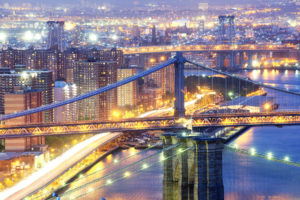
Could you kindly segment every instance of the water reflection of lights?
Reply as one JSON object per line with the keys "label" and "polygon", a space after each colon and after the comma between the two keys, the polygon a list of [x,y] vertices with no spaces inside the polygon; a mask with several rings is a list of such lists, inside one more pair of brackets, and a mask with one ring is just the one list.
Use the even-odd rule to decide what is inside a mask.
{"label": "water reflection of lights", "polygon": [[235,141],[236,144],[241,147],[246,147],[250,145],[252,143],[253,139],[254,129],[252,128],[250,129],[246,132],[237,138]]}
{"label": "water reflection of lights", "polygon": [[269,75],[268,70],[264,70],[263,73],[263,77],[264,79],[268,79],[269,77]]}
{"label": "water reflection of lights", "polygon": [[288,77],[288,70],[285,70],[284,72],[284,76],[287,77]]}
{"label": "water reflection of lights", "polygon": [[132,148],[129,148],[129,152],[131,156],[135,155],[137,152],[135,148],[134,147],[130,147]]}
{"label": "water reflection of lights", "polygon": [[254,80],[257,80],[259,78],[260,70],[253,70],[251,74],[251,78]]}

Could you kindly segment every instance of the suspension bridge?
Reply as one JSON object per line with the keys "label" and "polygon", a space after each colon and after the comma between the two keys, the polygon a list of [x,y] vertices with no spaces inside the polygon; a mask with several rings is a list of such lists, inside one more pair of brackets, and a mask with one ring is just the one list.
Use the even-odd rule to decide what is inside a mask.
{"label": "suspension bridge", "polygon": [[[186,199],[186,193],[198,199],[224,199],[224,189],[222,177],[222,153],[224,149],[224,140],[212,134],[211,137],[201,137],[201,135],[195,135],[187,136],[179,134],[189,126],[193,129],[204,127],[249,126],[269,126],[300,125],[300,116],[299,93],[295,91],[269,85],[231,74],[207,67],[184,58],[181,52],[177,52],[176,56],[165,62],[135,75],[99,89],[59,102],[32,109],[10,114],[0,116],[0,120],[4,121],[52,109],[63,106],[95,96],[114,89],[131,82],[156,72],[170,65],[174,65],[175,75],[175,95],[174,116],[160,117],[154,117],[135,118],[116,121],[98,122],[79,122],[44,124],[34,124],[11,126],[3,125],[0,130],[1,134],[1,138],[38,136],[43,135],[93,133],[100,133],[106,131],[112,132],[117,131],[119,132],[157,130],[170,131],[173,133],[162,135],[164,146],[163,153],[158,162],[164,162],[164,183],[168,183],[172,185],[179,183],[179,193],[180,199]],[[280,95],[284,98],[290,98],[291,95],[295,97],[293,107],[282,109],[271,109],[270,104],[266,110],[259,109],[255,111],[246,109],[252,106],[251,98],[245,106],[244,100],[239,100],[237,104],[238,108],[228,108],[229,99],[224,97],[225,104],[223,109],[221,106],[212,113],[201,113],[194,115],[186,115],[186,110],[184,104],[184,92],[185,86],[184,65],[186,62],[200,68],[231,78],[237,82],[236,89],[241,93],[236,95],[238,98],[242,96],[241,92],[251,88],[264,88],[269,91],[273,91],[276,95]],[[73,191],[72,190],[64,194],[67,198],[76,199],[80,199],[87,194],[108,186],[120,180],[126,179],[132,175],[133,171],[124,171],[128,168],[116,171],[124,175],[114,179],[108,178],[109,175],[103,176],[100,181],[97,179],[90,181],[86,184],[74,189],[78,195],[67,196]],[[237,150],[237,148],[229,148],[251,156],[256,156],[294,166],[299,166],[299,164],[292,162],[286,158],[282,160],[276,158],[269,154],[265,155],[261,154],[257,154],[255,150]],[[155,164],[157,162],[144,162],[147,158],[134,163],[129,166],[139,166],[135,172],[139,173],[148,169],[151,163]],[[97,188],[86,189],[90,184],[103,181],[103,184]],[[212,76],[210,82],[212,89],[218,89],[214,80],[218,80],[217,77]],[[26,199],[38,199],[41,197],[30,196]],[[267,96],[262,97],[264,103],[269,100]],[[228,92],[228,85],[226,84],[225,96]],[[172,199],[169,194],[165,194],[167,199]],[[248,86],[243,88],[241,81]],[[84,188],[80,195],[77,192]],[[43,195],[48,195],[49,192]],[[227,79],[223,81],[226,83]]]}
{"label": "suspension bridge", "polygon": [[[0,116],[0,121],[3,121],[36,113],[45,111],[70,104],[109,91],[136,80],[162,69],[170,65],[174,65],[175,69],[175,95],[174,116],[134,118],[115,121],[72,122],[18,125],[9,126],[3,125],[0,129],[0,138],[19,137],[37,136],[86,133],[101,132],[139,131],[150,130],[169,130],[184,129],[186,124],[189,123],[195,128],[217,126],[221,127],[230,126],[267,126],[300,125],[300,105],[295,105],[294,109],[267,110],[255,112],[242,112],[243,105],[239,102],[241,109],[237,109],[235,113],[230,110],[211,114],[209,113],[203,113],[190,116],[185,114],[184,99],[184,63],[187,62],[198,67],[199,69],[203,69],[235,79],[259,87],[268,89],[279,93],[279,95],[293,95],[297,98],[300,94],[298,92],[253,81],[247,78],[241,77],[207,67],[197,63],[185,59],[179,51],[175,57],[159,65],[153,67],[140,73],[112,84],[84,94],[62,101],[32,109]],[[239,87],[239,92],[243,89]],[[213,78],[211,83],[213,86]],[[299,103],[295,101],[295,104]]]}

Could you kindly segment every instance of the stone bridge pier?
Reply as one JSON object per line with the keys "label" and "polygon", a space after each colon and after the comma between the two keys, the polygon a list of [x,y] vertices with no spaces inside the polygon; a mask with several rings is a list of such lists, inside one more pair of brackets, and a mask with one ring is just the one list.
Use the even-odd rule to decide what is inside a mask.
{"label": "stone bridge pier", "polygon": [[168,133],[163,135],[163,143],[165,148],[178,143],[178,147],[170,149],[164,152],[164,158],[172,157],[164,160],[163,194],[163,200],[224,200],[224,190],[222,172],[222,153],[224,146],[223,140],[218,138],[204,138],[193,136],[184,137],[180,136],[175,133]]}

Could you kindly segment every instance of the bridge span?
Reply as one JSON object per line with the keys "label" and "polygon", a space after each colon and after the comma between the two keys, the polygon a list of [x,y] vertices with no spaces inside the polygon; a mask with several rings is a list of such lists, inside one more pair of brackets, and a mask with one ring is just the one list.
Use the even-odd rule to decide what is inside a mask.
{"label": "bridge span", "polygon": [[7,126],[0,128],[0,138],[29,137],[39,136],[60,135],[89,134],[88,133],[119,132],[138,132],[154,130],[175,130],[186,129],[187,125],[192,125],[193,128],[210,127],[219,127],[242,126],[277,126],[296,125],[300,125],[300,112],[263,112],[259,113],[233,113],[229,114],[225,113],[213,114],[203,114],[194,116],[176,117],[165,117],[137,118],[115,121],[93,122],[60,123],[36,124],[32,124],[13,126]]}
{"label": "bridge span", "polygon": [[122,51],[123,49],[125,55],[136,54],[162,53],[177,52],[177,51],[184,52],[216,52],[214,53],[223,52],[233,51],[254,52],[280,52],[293,51],[297,50],[297,45],[289,45],[291,44],[283,45],[259,45],[255,44],[237,45],[225,45],[221,44],[223,45],[181,45],[177,46],[171,45],[165,46],[167,45],[161,46],[148,46],[136,47],[122,48]]}
{"label": "bridge span", "polygon": [[[0,116],[0,120],[3,121],[51,109],[72,103],[106,92],[155,72],[168,66],[174,64],[175,70],[175,104],[174,108],[175,112],[175,116],[166,117],[144,118],[138,118],[115,121],[95,122],[82,122],[62,123],[40,124],[32,124],[13,126],[6,126],[0,127],[0,138],[26,137],[39,136],[71,134],[77,134],[109,132],[137,132],[153,130],[177,130],[173,132],[176,132],[190,128],[238,126],[273,126],[300,125],[300,113],[298,101],[300,94],[296,92],[275,87],[236,76],[200,65],[194,62],[186,60],[179,51],[176,57],[141,73],[96,90],[67,100],[20,112]],[[263,112],[219,113],[192,115],[185,115],[184,98],[184,64],[186,62],[204,69],[209,70],[217,74],[222,74],[227,77],[231,77],[240,81],[242,80],[250,84],[274,90],[289,95],[297,95],[297,111],[273,111]],[[219,194],[223,194],[222,171],[222,152],[224,148],[222,138],[203,138],[196,136],[190,136],[186,137],[177,133],[176,135],[164,135],[164,140],[165,154],[162,154],[161,158],[170,176],[164,177],[166,181],[177,184],[182,182],[188,185],[188,177],[193,177],[194,191],[199,191],[198,198],[203,199],[203,195],[208,199],[223,199],[213,192],[217,190]],[[176,154],[173,156],[175,149],[171,151],[171,147],[176,143],[180,144],[180,148],[176,150]],[[182,180],[173,180],[177,172],[181,175]],[[268,159],[273,160],[272,154],[268,154]],[[129,174],[125,172],[123,177],[129,177]],[[116,133],[106,134],[108,136],[114,136]],[[166,157],[175,159],[166,161]],[[20,191],[26,195],[22,189],[14,191]],[[188,149],[193,153],[187,153]],[[178,163],[177,168],[173,164]],[[256,152],[250,151],[251,155]],[[103,142],[107,142],[108,138]]]}

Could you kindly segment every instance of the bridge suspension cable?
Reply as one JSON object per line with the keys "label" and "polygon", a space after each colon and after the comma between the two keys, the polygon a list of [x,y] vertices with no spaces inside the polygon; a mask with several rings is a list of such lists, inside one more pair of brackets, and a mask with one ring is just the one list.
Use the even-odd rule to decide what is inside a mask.
{"label": "bridge suspension cable", "polygon": [[[72,200],[82,198],[82,197],[94,192],[95,190],[99,190],[112,184],[125,179],[135,174],[138,174],[144,171],[152,166],[156,165],[163,161],[165,161],[169,159],[187,151],[193,149],[193,147],[187,147],[189,148],[181,149],[174,154],[170,156],[166,157],[165,158],[161,152],[160,152],[145,158],[138,161],[121,169],[114,172],[112,173],[118,173],[123,171],[125,171],[122,175],[120,177],[113,179],[107,179],[106,178],[111,176],[113,174],[110,174],[94,180],[78,187],[66,192],[66,193],[62,194],[61,197],[69,196],[74,192],[78,191],[78,189],[82,189],[85,188],[91,184],[95,183],[101,180],[106,180],[106,182],[96,188],[90,189],[86,192],[79,195],[75,197],[71,198]],[[149,157],[153,157],[155,155],[155,156],[160,154],[161,155],[158,161],[149,164],[143,161],[150,159],[149,158]],[[141,164],[141,167],[135,170],[130,171],[126,171],[128,168],[134,165],[139,165],[137,164]],[[173,145],[169,147],[164,150],[169,150],[179,145]],[[49,200],[54,200],[54,198],[50,198]]]}
{"label": "bridge suspension cable", "polygon": [[199,67],[206,70],[211,71],[215,73],[220,74],[231,77],[232,78],[239,79],[237,80],[242,80],[248,83],[255,84],[259,86],[274,90],[285,93],[295,95],[300,96],[300,93],[296,92],[281,88],[270,86],[272,85],[268,85],[261,82],[257,82],[246,78],[241,78],[243,77],[233,75],[222,71],[221,70],[217,70],[203,65],[189,60],[187,60],[185,61],[191,64]]}
{"label": "bridge suspension cable", "polygon": [[0,116],[0,121],[19,117],[44,111],[63,106],[72,103],[91,97],[105,92],[121,86],[136,80],[140,78],[148,75],[159,70],[168,66],[175,63],[177,59],[173,58],[166,61],[159,65],[157,65],[151,68],[140,73],[124,79],[115,83],[112,84],[84,94],[60,102],[54,103],[36,108],[10,114]]}
{"label": "bridge suspension cable", "polygon": [[[127,166],[109,173],[104,176],[94,180],[87,184],[91,184],[111,176],[132,167],[136,166],[142,162],[146,161],[160,154],[165,151],[175,148],[179,146],[179,144],[175,144],[173,145],[168,147],[156,153],[150,155],[134,163],[127,165]],[[111,164],[113,165],[109,165],[109,166],[102,169],[98,170],[91,174],[89,174],[83,177],[81,177],[72,183],[76,182],[81,181],[79,180],[85,179],[91,176],[91,175],[95,175],[99,173],[105,169],[107,169],[111,167],[116,164]],[[35,191],[30,194],[26,196],[29,197],[34,197],[29,199],[32,199],[30,200],[40,199],[44,194],[36,196],[34,196],[33,195],[37,193],[39,191]],[[65,187],[70,184],[70,183],[68,184],[64,184],[63,188],[64,187]],[[75,189],[79,189],[82,187],[80,186]],[[134,156],[139,154],[140,153],[133,155]],[[121,161],[123,161],[127,158],[125,158]],[[153,148],[155,146],[154,144]],[[128,159],[130,157],[129,155]],[[120,163],[119,161],[118,163]]]}
{"label": "bridge suspension cable", "polygon": [[[71,184],[73,184],[87,178],[97,174],[116,165],[117,164],[121,163],[133,157],[141,154],[158,146],[159,146],[159,144],[155,144],[155,145],[150,146],[145,149],[142,150],[137,153],[131,154],[128,156],[122,159],[117,161],[118,162],[114,162],[111,164],[93,172],[84,176],[80,176],[75,180],[72,182],[65,183],[63,186],[55,190],[59,190],[68,186]],[[38,192],[38,190],[37,190],[26,196],[31,196]],[[35,197],[34,198],[34,199],[41,198],[43,197],[40,195]]]}

